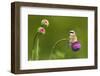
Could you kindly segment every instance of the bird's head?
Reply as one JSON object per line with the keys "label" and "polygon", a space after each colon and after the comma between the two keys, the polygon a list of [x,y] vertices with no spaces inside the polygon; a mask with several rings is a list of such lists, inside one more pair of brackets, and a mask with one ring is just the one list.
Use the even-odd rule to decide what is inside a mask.
{"label": "bird's head", "polygon": [[77,35],[76,34],[74,30],[70,30],[69,33],[70,37],[71,36]]}

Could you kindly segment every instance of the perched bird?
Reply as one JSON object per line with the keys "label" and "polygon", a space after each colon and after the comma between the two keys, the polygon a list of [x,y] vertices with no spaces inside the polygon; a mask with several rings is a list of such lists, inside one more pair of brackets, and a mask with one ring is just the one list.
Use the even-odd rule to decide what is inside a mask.
{"label": "perched bird", "polygon": [[77,51],[80,50],[81,46],[81,45],[77,38],[76,34],[74,30],[71,30],[69,33],[69,39],[70,47],[71,47],[73,51]]}

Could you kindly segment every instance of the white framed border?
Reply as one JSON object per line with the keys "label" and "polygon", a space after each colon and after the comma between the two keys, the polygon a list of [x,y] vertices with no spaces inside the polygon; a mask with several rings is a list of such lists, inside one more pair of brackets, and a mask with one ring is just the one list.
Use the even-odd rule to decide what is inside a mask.
{"label": "white framed border", "polygon": [[[20,68],[21,70],[34,69],[52,68],[68,67],[83,66],[93,66],[95,64],[94,61],[94,25],[95,27],[94,22],[94,11],[92,10],[86,10],[66,9],[49,8],[33,7],[28,7],[22,6],[20,9],[20,32],[21,30],[20,35]],[[28,61],[28,14],[39,15],[50,15],[54,16],[52,15],[57,16],[73,16],[88,17],[88,58],[86,59],[74,59],[58,60],[51,60],[35,61]]]}

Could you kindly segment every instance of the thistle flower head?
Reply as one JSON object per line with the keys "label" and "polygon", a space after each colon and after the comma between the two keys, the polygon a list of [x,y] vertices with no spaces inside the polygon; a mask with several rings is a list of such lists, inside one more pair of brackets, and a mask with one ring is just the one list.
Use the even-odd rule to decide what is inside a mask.
{"label": "thistle flower head", "polygon": [[71,44],[71,46],[73,51],[77,51],[80,50],[81,46],[80,42],[78,41]]}
{"label": "thistle flower head", "polygon": [[48,27],[49,25],[49,21],[47,19],[43,19],[41,22],[41,25],[44,26]]}
{"label": "thistle flower head", "polygon": [[41,27],[39,27],[38,30],[39,33],[44,34],[45,34],[45,28]]}

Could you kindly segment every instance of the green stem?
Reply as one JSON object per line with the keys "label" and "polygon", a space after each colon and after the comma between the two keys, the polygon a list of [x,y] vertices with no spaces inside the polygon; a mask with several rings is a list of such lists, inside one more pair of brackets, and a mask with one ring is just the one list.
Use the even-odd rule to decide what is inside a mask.
{"label": "green stem", "polygon": [[58,44],[62,41],[67,41],[67,39],[65,38],[63,39],[61,39],[56,42],[53,46],[51,52],[49,59],[53,58],[51,57],[54,49],[56,48],[57,44]]}
{"label": "green stem", "polygon": [[35,41],[38,35],[38,32],[36,32],[33,38],[33,49],[34,47]]}
{"label": "green stem", "polygon": [[[34,49],[35,42],[38,35],[38,32],[36,32],[33,38],[33,48],[31,49]],[[34,50],[32,50],[32,60],[34,56],[33,52],[34,54]]]}
{"label": "green stem", "polygon": [[54,49],[58,43],[59,44],[61,41],[66,41],[68,39],[65,38],[63,39],[61,39],[56,42],[53,47]]}
{"label": "green stem", "polygon": [[36,51],[36,60],[40,59],[39,58],[39,38],[37,38],[37,42]]}

